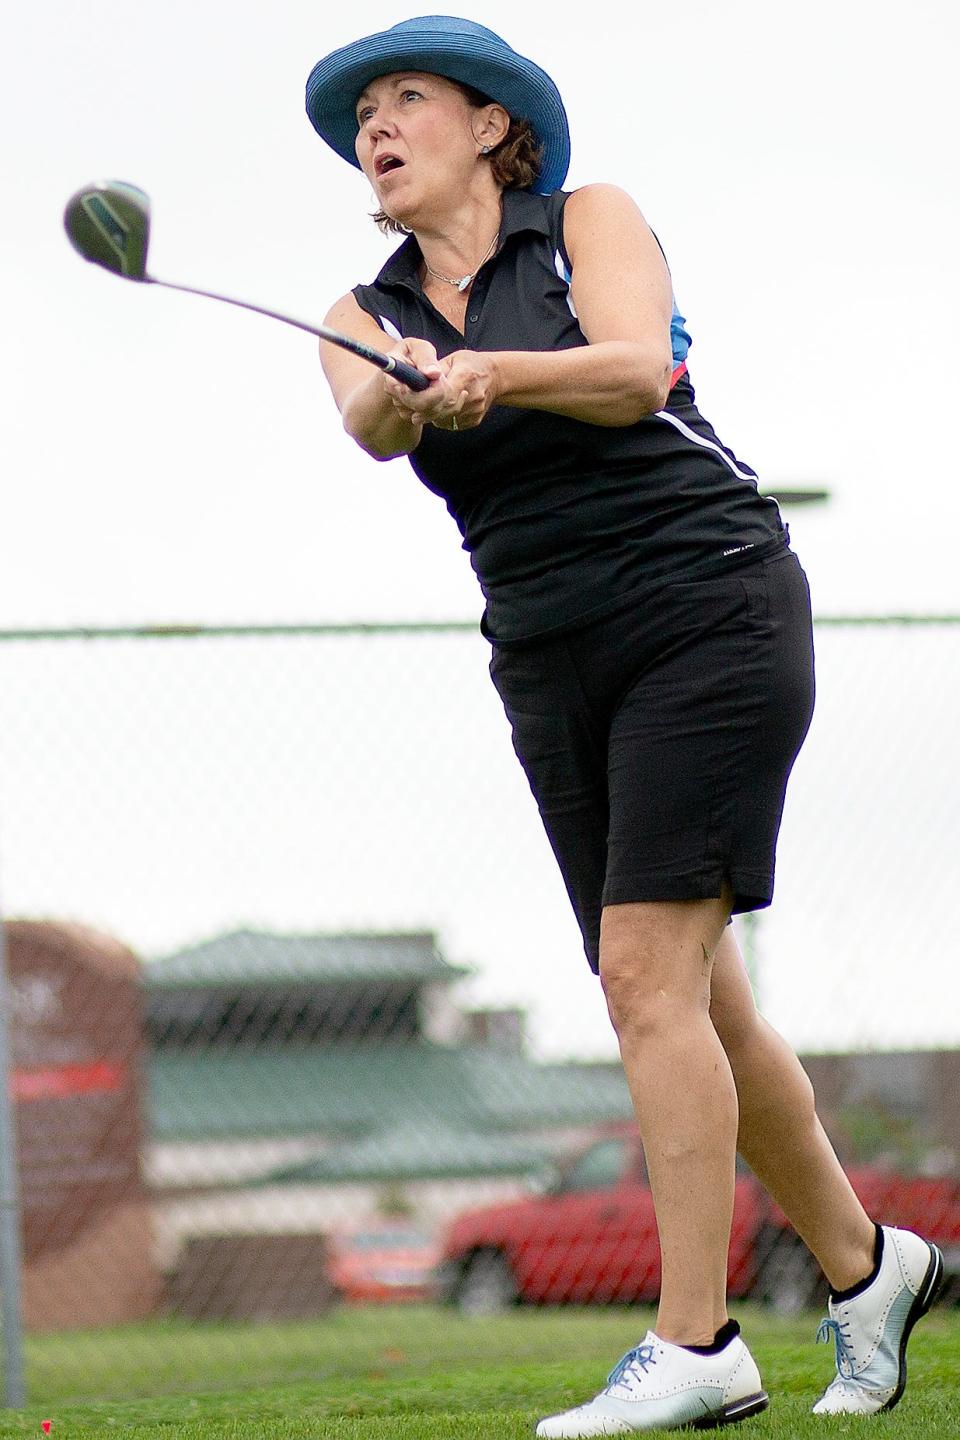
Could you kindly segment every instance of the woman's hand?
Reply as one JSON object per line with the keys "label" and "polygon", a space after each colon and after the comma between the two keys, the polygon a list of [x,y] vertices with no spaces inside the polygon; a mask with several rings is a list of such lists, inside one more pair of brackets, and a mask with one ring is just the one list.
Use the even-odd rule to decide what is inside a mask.
{"label": "woman's hand", "polygon": [[496,391],[495,368],[491,357],[480,352],[458,351],[438,360],[433,346],[420,339],[407,339],[388,352],[413,364],[433,381],[428,389],[416,393],[389,375],[384,375],[384,386],[400,416],[413,425],[433,424],[437,428],[450,431],[477,428],[494,402]]}
{"label": "woman's hand", "polygon": [[459,408],[457,412],[458,429],[475,428],[480,425],[495,402],[499,391],[499,379],[494,354],[461,349],[446,356],[440,363],[445,369],[445,377],[452,390],[459,393]]}

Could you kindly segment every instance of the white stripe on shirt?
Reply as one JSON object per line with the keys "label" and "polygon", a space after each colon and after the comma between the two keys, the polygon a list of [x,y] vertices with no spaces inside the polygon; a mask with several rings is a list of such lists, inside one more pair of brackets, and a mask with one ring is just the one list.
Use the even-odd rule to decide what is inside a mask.
{"label": "white stripe on shirt", "polygon": [[698,434],[675,415],[665,410],[655,412],[656,417],[665,420],[675,427],[685,438],[703,448],[713,451],[731,470],[738,478],[756,483],[757,476],[740,469],[727,453],[716,443]]}

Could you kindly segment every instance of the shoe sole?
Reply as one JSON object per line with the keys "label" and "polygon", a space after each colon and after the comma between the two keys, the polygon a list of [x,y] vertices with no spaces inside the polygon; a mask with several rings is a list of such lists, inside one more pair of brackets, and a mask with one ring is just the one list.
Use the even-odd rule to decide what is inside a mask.
{"label": "shoe sole", "polygon": [[[678,1425],[668,1425],[657,1428],[685,1431],[693,1429],[703,1430],[719,1428],[726,1425],[738,1423],[765,1410],[769,1404],[769,1398],[766,1392],[760,1391],[724,1407],[719,1411],[710,1413],[698,1418],[686,1421]],[[614,1432],[618,1435],[634,1434],[638,1432],[631,1430]],[[540,1433],[538,1425],[536,1433]]]}
{"label": "shoe sole", "polygon": [[738,1423],[765,1410],[769,1404],[769,1398],[766,1392],[761,1391],[723,1407],[720,1411],[689,1422],[689,1428],[701,1430],[719,1428],[726,1425]]}
{"label": "shoe sole", "polygon": [[900,1342],[898,1384],[893,1394],[877,1413],[891,1410],[897,1405],[905,1390],[907,1374],[906,1359],[907,1344],[913,1327],[930,1309],[937,1297],[944,1279],[944,1263],[942,1255],[937,1246],[928,1242],[931,1256],[924,1280],[908,1314]]}

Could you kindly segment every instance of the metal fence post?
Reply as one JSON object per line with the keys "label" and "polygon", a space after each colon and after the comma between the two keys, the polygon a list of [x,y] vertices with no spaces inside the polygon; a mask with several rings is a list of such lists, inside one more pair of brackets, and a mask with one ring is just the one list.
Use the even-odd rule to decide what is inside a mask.
{"label": "metal fence post", "polygon": [[16,1136],[12,1099],[9,1030],[10,1011],[5,927],[0,915],[0,1291],[2,1295],[2,1332],[4,1356],[5,1405],[9,1408],[22,1408],[26,1403],[24,1374],[21,1302],[21,1211]]}

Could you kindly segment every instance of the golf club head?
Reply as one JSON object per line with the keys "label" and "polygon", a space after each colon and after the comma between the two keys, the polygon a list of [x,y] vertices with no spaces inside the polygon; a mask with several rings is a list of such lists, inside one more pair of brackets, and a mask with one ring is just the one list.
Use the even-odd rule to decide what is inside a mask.
{"label": "golf club head", "polygon": [[137,187],[121,181],[106,181],[90,184],[77,191],[68,202],[64,214],[64,225],[70,242],[82,257],[126,278],[138,281],[147,280],[146,265],[149,238],[150,202],[146,193]]}

